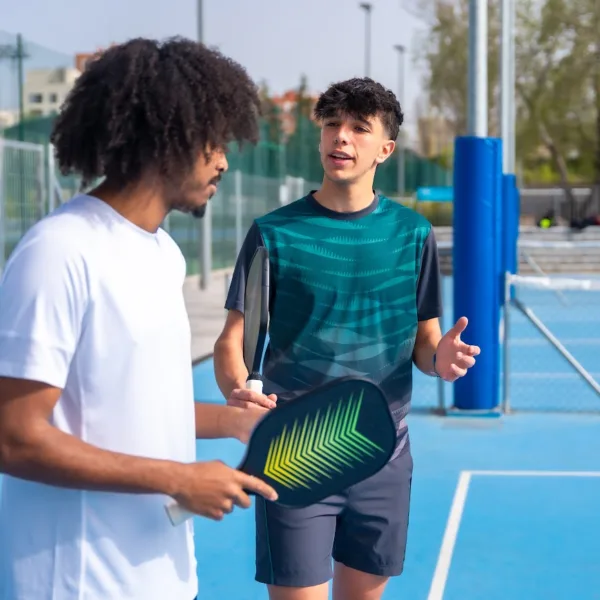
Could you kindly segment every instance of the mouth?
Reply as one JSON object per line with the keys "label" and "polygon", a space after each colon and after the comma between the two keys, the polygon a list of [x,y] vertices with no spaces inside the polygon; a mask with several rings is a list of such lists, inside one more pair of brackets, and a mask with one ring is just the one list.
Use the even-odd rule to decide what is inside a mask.
{"label": "mouth", "polygon": [[354,159],[350,155],[344,152],[336,151],[329,154],[328,156],[330,160],[334,165],[339,166],[344,165],[352,161]]}

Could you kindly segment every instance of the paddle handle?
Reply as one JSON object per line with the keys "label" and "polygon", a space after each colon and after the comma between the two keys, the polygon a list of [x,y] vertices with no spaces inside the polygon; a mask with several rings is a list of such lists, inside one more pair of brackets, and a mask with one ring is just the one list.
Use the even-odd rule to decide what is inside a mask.
{"label": "paddle handle", "polygon": [[261,394],[263,393],[263,384],[262,380],[259,375],[252,373],[246,382],[246,388],[253,391],[257,392]]}
{"label": "paddle handle", "polygon": [[170,520],[173,526],[178,526],[183,523],[190,518],[196,515],[195,514],[183,508],[176,502],[171,503],[166,505],[165,509]]}
{"label": "paddle handle", "polygon": [[[177,502],[173,501],[165,506],[165,509],[170,520],[173,526],[177,526],[183,523],[190,518],[196,516],[195,513],[189,511],[183,508]],[[259,376],[251,374],[246,383],[246,388],[259,393],[262,393],[263,389],[263,383]]]}

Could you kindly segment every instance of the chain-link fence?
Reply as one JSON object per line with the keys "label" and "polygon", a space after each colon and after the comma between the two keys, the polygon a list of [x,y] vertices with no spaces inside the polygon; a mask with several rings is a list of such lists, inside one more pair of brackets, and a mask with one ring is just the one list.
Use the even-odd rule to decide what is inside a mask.
{"label": "chain-link fence", "polygon": [[[288,202],[300,198],[311,190],[319,187],[318,183],[307,182],[300,178],[287,177],[283,181],[259,176],[247,175],[238,170],[226,175],[220,184],[218,192],[210,202],[210,208],[204,220],[198,220],[189,215],[173,212],[168,216],[165,227],[180,247],[186,258],[188,265],[188,275],[203,272],[202,253],[208,253],[204,260],[209,273],[203,273],[206,285],[210,276],[210,271],[233,267],[243,241],[255,218],[265,214]],[[208,238],[207,243],[202,244],[204,236]]]}
{"label": "chain-link fence", "polygon": [[0,139],[0,269],[24,233],[48,212],[49,204],[48,161],[47,152],[44,146],[22,142],[8,141]]}
{"label": "chain-link fence", "polygon": [[[505,313],[505,362],[504,392],[506,409],[516,411],[600,412],[600,276],[588,274],[579,277],[558,275],[546,276],[535,274],[510,277],[512,299]],[[596,248],[596,269],[600,272],[600,242]]]}
{"label": "chain-link fence", "polygon": [[[225,176],[206,216],[207,222],[179,212],[173,212],[167,218],[164,225],[181,249],[186,258],[189,274],[199,274],[203,232],[208,231],[211,242],[207,261],[209,271],[233,266],[244,238],[254,219],[317,188],[320,184],[307,182],[300,178],[287,177],[282,180],[246,174],[237,169]],[[10,140],[0,138],[0,270],[24,233],[35,223],[60,203],[68,199],[78,191],[78,182],[73,178],[64,178],[55,172],[52,146]]]}

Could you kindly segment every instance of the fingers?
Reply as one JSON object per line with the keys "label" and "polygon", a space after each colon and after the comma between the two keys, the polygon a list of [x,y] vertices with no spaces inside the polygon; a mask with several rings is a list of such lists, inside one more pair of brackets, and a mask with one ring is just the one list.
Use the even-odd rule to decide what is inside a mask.
{"label": "fingers", "polygon": [[455,364],[462,369],[467,369],[472,367],[475,365],[476,359],[472,355],[459,352],[456,356]]}
{"label": "fingers", "polygon": [[248,475],[240,471],[239,474],[239,482],[242,488],[249,491],[262,496],[268,500],[275,501],[277,500],[278,496],[275,490],[265,482],[256,477]]}
{"label": "fingers", "polygon": [[450,367],[451,371],[456,378],[464,377],[463,376],[467,374],[467,370],[466,368],[462,368],[455,364],[452,364]]}
{"label": "fingers", "polygon": [[245,492],[241,491],[237,493],[237,494],[234,500],[234,504],[239,507],[245,509],[251,507],[251,501],[249,496]]}
{"label": "fingers", "polygon": [[477,356],[479,355],[481,351],[480,347],[473,345],[464,344],[460,347],[460,351],[464,354],[470,356]]}
{"label": "fingers", "polygon": [[459,318],[455,324],[448,333],[453,337],[458,337],[466,328],[468,324],[468,318],[464,317]]}
{"label": "fingers", "polygon": [[254,404],[269,409],[275,408],[277,399],[276,395],[272,394],[268,396],[248,389],[234,389],[232,392],[228,400],[228,404],[241,407],[246,407],[250,404]]}

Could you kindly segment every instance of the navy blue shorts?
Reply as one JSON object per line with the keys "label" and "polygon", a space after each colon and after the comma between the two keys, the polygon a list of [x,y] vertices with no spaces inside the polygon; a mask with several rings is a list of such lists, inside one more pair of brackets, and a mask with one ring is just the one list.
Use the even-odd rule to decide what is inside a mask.
{"label": "navy blue shorts", "polygon": [[406,549],[413,464],[408,441],[400,454],[374,476],[350,488],[343,495],[333,496],[318,504],[306,508],[296,509],[285,508],[257,497],[255,503],[256,533],[256,581],[266,584],[282,586],[303,587],[318,585],[330,580],[332,576],[332,559],[348,567],[371,574],[388,577],[400,575],[403,569]]}

